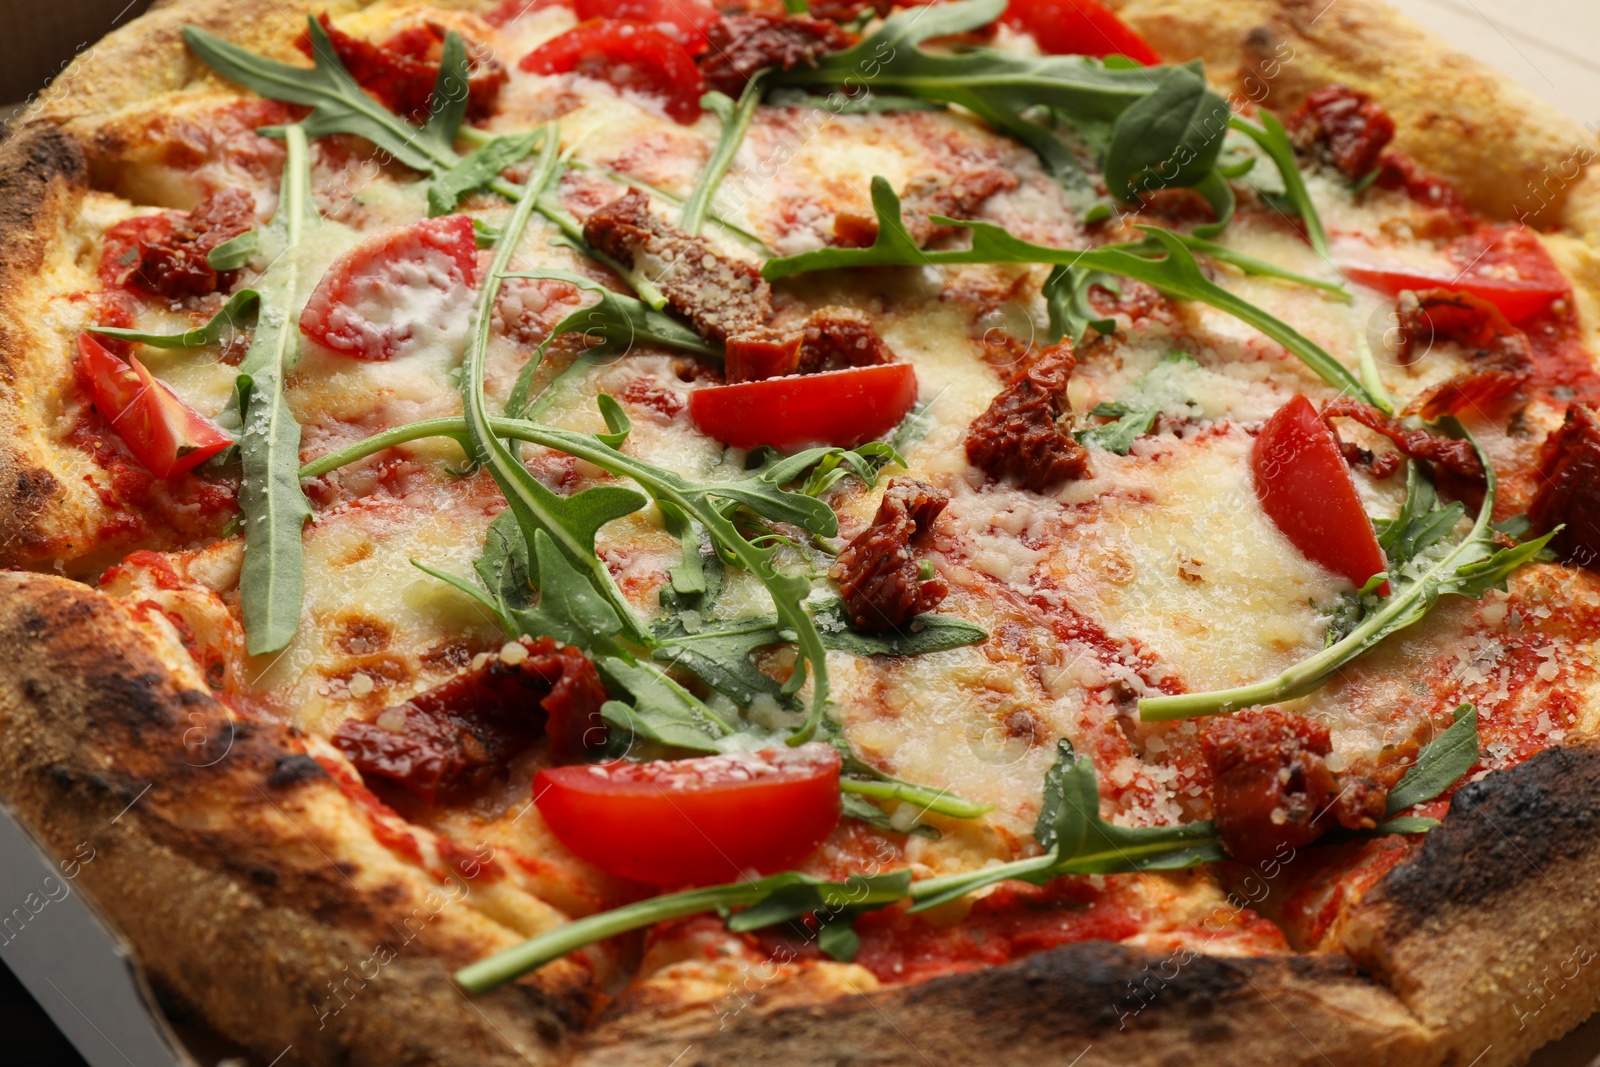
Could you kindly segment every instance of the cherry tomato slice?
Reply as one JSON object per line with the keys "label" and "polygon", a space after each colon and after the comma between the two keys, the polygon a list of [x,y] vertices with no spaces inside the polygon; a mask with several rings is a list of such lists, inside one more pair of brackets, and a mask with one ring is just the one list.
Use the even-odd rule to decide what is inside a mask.
{"label": "cherry tomato slice", "polygon": [[1161,57],[1145,40],[1099,0],[1011,0],[1002,21],[1032,35],[1042,51],[1048,54],[1069,54],[1095,56],[1121,55],[1146,65],[1162,63]]}
{"label": "cherry tomato slice", "polygon": [[788,376],[700,389],[689,394],[689,418],[701,432],[725,444],[747,449],[765,444],[789,453],[818,444],[852,447],[885,434],[905,417],[917,400],[918,386],[914,369],[907,363],[892,363],[805,375]]}
{"label": "cherry tomato slice", "polygon": [[463,307],[475,276],[477,253],[471,218],[462,214],[415,222],[368,238],[339,257],[329,268],[308,299],[298,323],[304,335],[333,350],[361,359],[386,360],[404,352],[419,336],[437,328],[439,314],[451,306]]}
{"label": "cherry tomato slice", "polygon": [[702,73],[686,47],[648,23],[624,19],[592,19],[536,48],[518,63],[521,70],[542,75],[573,72],[604,80],[619,88],[661,97],[666,113],[681,125],[695,122],[701,113],[700,100],[706,88]]}
{"label": "cherry tomato slice", "polygon": [[1433,275],[1415,271],[1341,263],[1339,270],[1350,280],[1395,298],[1403,290],[1423,291],[1440,288],[1469,294],[1494,303],[1513,324],[1525,322],[1546,310],[1554,300],[1565,295],[1566,288],[1545,283],[1472,274],[1450,275]]}
{"label": "cherry tomato slice", "polygon": [[94,407],[106,418],[140,463],[160,479],[188,470],[230,445],[233,440],[212,422],[192,410],[163,383],[153,377],[135,356],[125,363],[86,332],[77,338],[81,366],[89,383]]}
{"label": "cherry tomato slice", "polygon": [[574,0],[573,6],[578,19],[584,21],[597,18],[635,21],[650,25],[683,44],[692,55],[699,55],[707,49],[707,29],[721,17],[717,10],[694,0]]}
{"label": "cherry tomato slice", "polygon": [[837,825],[841,812],[839,793],[840,757],[829,744],[811,743],[803,746],[671,761],[632,763],[625,761],[555,767],[539,771],[534,780],[534,802],[553,833],[570,850],[609,873],[658,886],[706,885],[736,880],[752,870],[765,873],[789,868],[814,850]]}
{"label": "cherry tomato slice", "polygon": [[1270,418],[1253,445],[1251,459],[1257,496],[1271,520],[1306,557],[1343,576],[1358,588],[1387,566],[1376,535],[1360,501],[1354,482],[1333,434],[1306,397],[1299,394]]}

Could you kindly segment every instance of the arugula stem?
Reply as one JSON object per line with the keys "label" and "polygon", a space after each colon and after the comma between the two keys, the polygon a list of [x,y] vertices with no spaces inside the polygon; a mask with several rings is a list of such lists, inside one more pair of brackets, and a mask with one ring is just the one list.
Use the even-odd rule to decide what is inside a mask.
{"label": "arugula stem", "polygon": [[1309,241],[1315,251],[1325,259],[1331,258],[1327,235],[1304,181],[1286,132],[1274,115],[1264,109],[1259,112],[1262,126],[1257,126],[1238,116],[1233,116],[1228,125],[1250,137],[1272,159],[1278,170],[1288,195],[1305,225]]}
{"label": "arugula stem", "polygon": [[[526,473],[500,442],[501,438],[520,440],[549,447],[595,464],[615,476],[634,479],[658,500],[666,500],[706,526],[716,543],[772,591],[797,594],[772,596],[781,625],[794,633],[799,654],[794,677],[801,680],[809,663],[813,681],[812,703],[806,722],[786,741],[795,746],[812,739],[827,707],[829,692],[825,649],[814,621],[801,602],[804,594],[798,589],[784,590],[784,586],[806,581],[778,573],[772,563],[772,550],[751,544],[723,512],[704,504],[697,494],[688,494],[658,470],[587,435],[543,426],[522,420],[490,417],[482,406],[482,350],[476,345],[469,370],[477,395],[476,412],[469,410],[469,416],[432,419],[385,431],[303,466],[300,477],[315,477],[395,445],[426,437],[451,437],[468,445],[471,451],[497,446],[503,456],[489,453],[495,465],[483,460],[502,485],[519,483],[509,465]],[[575,558],[577,564],[604,575],[607,589],[615,590],[603,563],[589,551],[593,564]],[[631,607],[623,603],[618,608],[627,610],[624,619],[634,619]],[[648,635],[637,634],[640,643],[649,645]],[[935,798],[931,792],[918,795]]]}
{"label": "arugula stem", "polygon": [[1486,484],[1483,502],[1470,532],[1445,555],[1384,601],[1382,608],[1363,619],[1346,637],[1271,679],[1250,685],[1212,692],[1140,699],[1138,704],[1141,721],[1165,721],[1221,713],[1300,697],[1322,687],[1340,666],[1368,652],[1393,631],[1413,624],[1423,618],[1438,587],[1480,551],[1477,544],[1489,530],[1497,489],[1497,477],[1489,458],[1475,439],[1467,435],[1485,468]]}
{"label": "arugula stem", "polygon": [[725,117],[719,138],[707,163],[684,206],[679,227],[691,236],[697,236],[706,220],[711,201],[748,131],[764,88],[764,71],[758,71],[746,84],[737,102]]}
{"label": "arugula stem", "polygon": [[1052,851],[1038,855],[976,870],[915,881],[911,885],[909,896],[914,903],[908,911],[915,913],[987,886],[1003,881],[1041,875],[1055,865],[1058,856]]}
{"label": "arugula stem", "polygon": [[293,321],[304,278],[299,245],[308,226],[319,219],[310,196],[309,146],[303,127],[294,124],[285,129],[286,158],[278,209],[266,232],[277,244],[273,263],[256,283],[260,299],[257,329],[238,371],[235,394],[241,423],[239,446],[243,478],[239,495],[245,554],[240,575],[241,604],[248,654],[259,655],[279,651],[292,640],[300,620],[304,589],[303,527],[312,513],[295,474],[302,432],[284,394],[284,383],[299,356],[299,332]]}
{"label": "arugula stem", "polygon": [[974,803],[954,796],[943,790],[935,790],[895,780],[869,780],[845,776],[840,781],[841,791],[879,799],[899,800],[919,806],[923,812],[933,812],[963,819],[976,818],[992,810],[993,806]]}
{"label": "arugula stem", "polygon": [[614,607],[632,639],[648,645],[649,635],[617,587],[603,561],[564,524],[551,515],[550,508],[560,498],[533,477],[492,428],[485,395],[484,378],[487,345],[492,325],[494,303],[511,259],[546,184],[555,173],[558,162],[558,134],[555,124],[547,124],[538,171],[521,190],[512,213],[503,230],[476,304],[463,384],[465,442],[470,455],[488,469],[524,528],[543,528],[572,564],[588,577]]}
{"label": "arugula stem", "polygon": [[586,945],[660,922],[721,908],[753,905],[771,892],[771,886],[760,881],[707,887],[651,898],[564,924],[515,946],[456,971],[455,982],[469,993],[484,993]]}
{"label": "arugula stem", "polygon": [[481,147],[497,139],[496,135],[482,129],[469,125],[463,124],[456,132],[456,138],[477,147]]}

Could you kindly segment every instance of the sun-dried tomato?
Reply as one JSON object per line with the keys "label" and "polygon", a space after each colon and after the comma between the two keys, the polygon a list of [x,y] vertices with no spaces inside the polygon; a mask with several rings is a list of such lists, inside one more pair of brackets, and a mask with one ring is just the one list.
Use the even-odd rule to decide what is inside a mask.
{"label": "sun-dried tomato", "polygon": [[236,278],[237,271],[218,272],[208,265],[207,256],[215,246],[256,226],[254,197],[240,189],[223,189],[206,198],[192,212],[142,216],[120,222],[107,230],[99,277],[107,286],[121,286],[172,299],[204,295],[230,288]]}
{"label": "sun-dried tomato", "polygon": [[744,14],[726,17],[708,27],[709,48],[701,60],[701,68],[709,87],[737,98],[753,73],[768,67],[789,70],[802,65],[815,66],[821,56],[848,48],[854,43],[854,37],[832,22],[799,15]]}
{"label": "sun-dried tomato", "polygon": [[504,773],[509,760],[534,745],[542,734],[549,737],[552,755],[566,761],[603,746],[608,732],[599,710],[608,696],[592,663],[581,651],[546,638],[522,640],[515,646],[527,654],[519,655],[509,649],[394,708],[387,709],[370,721],[350,720],[340,726],[331,739],[364,776],[393,782],[429,804],[457,799]]}
{"label": "sun-dried tomato", "polygon": [[1224,848],[1234,859],[1251,864],[1270,857],[1282,847],[1301,848],[1319,838],[1334,823],[1350,829],[1372,828],[1384,815],[1389,785],[1363,776],[1335,774],[1325,762],[1333,747],[1326,725],[1270,707],[1208,719],[1201,732],[1201,748],[1212,775],[1212,801],[1216,830]]}
{"label": "sun-dried tomato", "polygon": [[867,633],[902,628],[918,614],[932,610],[948,594],[948,586],[936,575],[924,575],[914,549],[927,545],[933,523],[948,503],[949,493],[911,478],[895,478],[889,483],[872,524],[839,554],[834,570],[852,626]]}
{"label": "sun-dried tomato", "polygon": [[1343,85],[1329,85],[1312,92],[1289,120],[1288,126],[1297,144],[1306,149],[1322,149],[1338,169],[1352,180],[1360,178],[1373,170],[1378,164],[1380,155],[1395,134],[1395,122],[1381,106],[1371,101],[1370,96]]}
{"label": "sun-dried tomato", "polygon": [[894,362],[894,353],[878,334],[872,322],[865,314],[849,308],[829,305],[813,312],[805,324],[798,366],[799,372],[807,374]]}
{"label": "sun-dried tomato", "polygon": [[1600,416],[1591,405],[1569,404],[1563,424],[1548,436],[1542,447],[1538,466],[1539,486],[1527,513],[1534,532],[1541,534],[1563,525],[1550,544],[1562,560],[1600,571]]}
{"label": "sun-dried tomato", "polygon": [[[1404,455],[1413,459],[1431,461],[1448,472],[1480,483],[1485,475],[1482,464],[1469,441],[1439,436],[1421,428],[1407,428],[1399,418],[1385,413],[1373,406],[1350,397],[1341,397],[1327,402],[1320,412],[1332,429],[1334,418],[1350,418],[1386,438]],[[1374,476],[1385,477],[1397,470],[1400,461],[1391,455],[1374,459],[1362,449],[1340,439],[1341,449],[1351,463],[1372,464]]]}
{"label": "sun-dried tomato", "polygon": [[[447,29],[431,22],[404,29],[378,44],[347,34],[333,26],[326,12],[317,19],[328,35],[335,52],[356,82],[387,108],[414,122],[424,122],[429,114],[431,98],[438,76]],[[509,78],[503,66],[484,46],[468,40],[468,118],[484,117],[492,112],[500,90]],[[308,34],[301,34],[295,45],[309,57],[314,51]]]}
{"label": "sun-dried tomato", "polygon": [[1013,476],[1023,488],[1042,492],[1065,480],[1089,476],[1087,452],[1057,421],[1067,411],[1066,388],[1076,361],[1068,341],[1046,348],[1037,359],[997,396],[969,428],[965,446],[968,460],[995,480]]}
{"label": "sun-dried tomato", "polygon": [[1512,392],[1533,373],[1533,351],[1525,333],[1512,325],[1494,303],[1472,294],[1442,288],[1419,292],[1403,292],[1398,307],[1402,338],[1398,355],[1403,363],[1412,363],[1434,341],[1456,342],[1472,351],[1473,366],[1469,370],[1428,388],[1408,405],[1404,414],[1417,414],[1429,421],[1498,399]]}

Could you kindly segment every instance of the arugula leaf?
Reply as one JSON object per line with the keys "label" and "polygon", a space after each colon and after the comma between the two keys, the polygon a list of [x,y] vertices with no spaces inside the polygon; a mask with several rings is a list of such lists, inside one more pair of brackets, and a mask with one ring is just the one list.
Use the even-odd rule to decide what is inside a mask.
{"label": "arugula leaf", "polygon": [[1150,430],[1160,412],[1157,408],[1135,408],[1119,403],[1100,403],[1090,411],[1091,415],[1113,419],[1114,421],[1075,432],[1074,436],[1079,443],[1089,447],[1095,447],[1123,456],[1127,455],[1136,439]]}
{"label": "arugula leaf", "polygon": [[313,107],[312,113],[299,124],[306,138],[342,132],[364,138],[412,169],[430,171],[436,167],[449,168],[459,160],[453,151],[438,144],[438,131],[429,132],[407,124],[367,94],[344,67],[319,21],[308,15],[308,31],[314,59],[311,69],[285,64],[252,53],[193,25],[184,25],[183,37],[190,50],[217,73],[267,98]]}
{"label": "arugula leaf", "polygon": [[1160,249],[1164,258],[1148,258],[1133,250],[1140,246],[1111,246],[1087,249],[1057,249],[1021,240],[995,224],[934,217],[933,222],[969,229],[973,236],[971,248],[925,252],[909,239],[902,221],[900,200],[883,177],[872,179],[872,201],[880,223],[875,244],[865,248],[825,248],[766,262],[761,271],[769,281],[811,271],[864,266],[919,266],[972,263],[1043,263],[1101,271],[1142,281],[1174,298],[1204,302],[1245,322],[1281,344],[1337,390],[1368,400],[1373,398],[1359,378],[1320,347],[1291,326],[1207,279],[1186,246],[1188,239],[1158,227],[1139,226]]}
{"label": "arugula leaf", "polygon": [[915,8],[893,15],[851,49],[821,57],[815,66],[800,65],[771,75],[774,85],[806,87],[859,86],[959,105],[1032,148],[1082,209],[1089,209],[1098,199],[1072,150],[1051,129],[1030,117],[1039,108],[1058,110],[1083,119],[1111,122],[1182,68],[1168,67],[1117,69],[1098,61],[1075,56],[1028,57],[981,48],[950,54],[928,52],[916,47],[929,39],[965,33],[995,21],[1005,11],[1005,0],[965,0]]}
{"label": "arugula leaf", "polygon": [[558,337],[571,333],[580,333],[593,340],[586,354],[596,356],[629,352],[636,344],[650,344],[712,358],[720,358],[720,351],[709,346],[694,332],[677,321],[637,299],[616,292],[585,276],[562,270],[507,272],[501,278],[562,280],[600,297],[595,303],[577,309],[556,324],[521,370],[506,403],[506,412],[513,416],[521,415],[528,407],[533,376],[547,348]]}
{"label": "arugula leaf", "polygon": [[832,883],[813,879],[797,880],[778,887],[758,902],[728,918],[726,927],[733,932],[745,932],[794,920],[815,912],[876,902],[890,903],[906,896],[910,885],[910,870],[902,870],[873,876],[854,875],[844,883]]}
{"label": "arugula leaf", "polygon": [[531,132],[495,138],[472,152],[452,167],[438,172],[429,182],[427,192],[430,216],[435,217],[454,212],[463,196],[483,188],[500,176],[501,172],[523,160],[537,148],[543,135],[539,129]]}
{"label": "arugula leaf", "polygon": [[1380,541],[1389,555],[1387,577],[1392,589],[1388,598],[1362,597],[1363,617],[1345,636],[1274,678],[1229,690],[1141,699],[1138,706],[1143,721],[1158,721],[1219,713],[1291,699],[1318,689],[1345,665],[1372,650],[1387,637],[1420,621],[1441,597],[1450,594],[1479,598],[1491,588],[1502,588],[1510,574],[1541,551],[1557,530],[1509,548],[1499,548],[1491,522],[1498,481],[1490,459],[1473,437],[1452,418],[1440,424],[1469,439],[1483,464],[1487,476],[1483,503],[1469,533],[1452,547],[1442,541],[1461,516],[1459,502],[1440,509],[1432,486],[1414,464],[1408,478],[1409,496],[1398,518],[1383,526]]}
{"label": "arugula leaf", "polygon": [[[1220,155],[1230,113],[1228,102],[1208,88],[1197,63],[1189,67],[1174,67],[1150,92],[1127,108],[1116,121],[1102,171],[1109,188],[1119,201],[1138,203],[1142,193],[1169,187],[1197,186],[1212,173]],[[1207,187],[1216,195],[1216,183]]]}
{"label": "arugula leaf", "polygon": [[[812,910],[843,908],[890,902],[904,897],[910,872],[904,871],[870,877],[856,875],[843,882],[831,883],[797,872],[787,872],[760,879],[685,891],[652,898],[570,922],[455,972],[455,982],[469,993],[484,993],[584,946],[671,919],[715,910],[762,907],[755,920],[742,920],[736,913],[731,920],[742,930],[798,917],[793,908],[810,902]],[[793,895],[794,887],[805,887],[804,896]],[[766,903],[785,890],[789,891],[772,903]]]}
{"label": "arugula leaf", "polygon": [[304,586],[302,528],[312,513],[298,481],[300,429],[283,393],[285,378],[298,360],[300,334],[296,324],[298,301],[307,282],[298,248],[307,229],[321,221],[310,198],[309,155],[305,130],[297,124],[284,131],[287,152],[278,208],[263,236],[274,252],[273,264],[255,283],[261,309],[252,342],[237,371],[236,400],[241,426],[238,447],[243,468],[239,493],[245,548],[240,580],[242,614],[248,654],[260,655],[281,650],[293,637],[300,618]]}
{"label": "arugula leaf", "polygon": [[763,91],[765,71],[757,71],[747,82],[737,104],[721,92],[707,92],[701,99],[702,106],[716,113],[722,124],[718,141],[683,208],[679,228],[691,236],[698,235],[706,219],[711,201],[747,133]]}
{"label": "arugula leaf", "polygon": [[1330,257],[1327,236],[1319,215],[1307,189],[1291,143],[1281,123],[1268,111],[1261,109],[1258,114],[1262,125],[1258,126],[1238,116],[1231,118],[1230,125],[1253,139],[1274,163],[1283,182],[1289,204],[1305,225],[1308,238],[1314,250],[1325,259]]}
{"label": "arugula leaf", "polygon": [[530,607],[533,601],[532,566],[527,543],[523,538],[514,513],[507,509],[492,521],[487,534],[484,551],[474,565],[479,578],[496,602],[513,611]]}
{"label": "arugula leaf", "polygon": [[258,253],[261,235],[259,230],[251,229],[213,247],[207,256],[207,263],[213,270],[224,271],[239,269],[245,266]]}
{"label": "arugula leaf", "polygon": [[[659,661],[683,665],[714,688],[746,707],[762,697],[778,698],[780,684],[756,668],[749,657],[755,651],[791,640],[776,614],[765,614],[725,620],[710,620],[692,633],[684,628],[680,617],[656,625],[657,646],[652,655]],[[811,605],[823,647],[860,656],[911,656],[953,648],[986,640],[989,634],[980,627],[947,615],[927,613],[918,616],[902,631],[865,635],[850,628],[842,602],[835,599]]]}
{"label": "arugula leaf", "polygon": [[1059,740],[1057,760],[1046,775],[1041,810],[1033,832],[1045,854],[970,872],[920,881],[912,885],[913,913],[933,908],[1000,881],[1019,880],[1041,885],[1063,874],[1093,874],[1176,869],[1227,859],[1211,821],[1167,827],[1121,827],[1099,816],[1099,790],[1092,760],[1076,755],[1070,740]]}
{"label": "arugula leaf", "polygon": [[429,102],[430,114],[420,136],[442,155],[453,153],[455,141],[465,118],[470,96],[469,64],[463,39],[455,30],[447,30],[442,47],[439,68]]}
{"label": "arugula leaf", "polygon": [[982,642],[990,637],[983,628],[949,615],[931,612],[917,615],[901,630],[867,634],[851,628],[842,600],[833,599],[812,605],[825,647],[859,656],[914,656]]}
{"label": "arugula leaf", "polygon": [[569,497],[559,496],[536,479],[491,428],[484,388],[484,367],[494,304],[509,264],[536,204],[557,166],[558,132],[552,123],[542,128],[542,150],[537,172],[522,190],[497,244],[494,259],[478,294],[462,379],[465,437],[470,457],[488,470],[500,488],[533,555],[540,532],[613,610],[622,630],[632,641],[647,642],[649,634],[622,594],[593,547],[598,528],[645,505],[642,495],[620,486],[597,486]]}
{"label": "arugula leaf", "polygon": [[1076,349],[1081,346],[1089,328],[1104,336],[1115,334],[1116,318],[1099,315],[1088,302],[1088,288],[1097,285],[1116,295],[1120,295],[1120,283],[1115,276],[1076,265],[1061,265],[1053,268],[1042,289],[1047,311],[1047,341],[1053,344],[1067,337]]}
{"label": "arugula leaf", "polygon": [[1404,810],[1437,797],[1462,778],[1479,760],[1478,714],[1474,706],[1468,702],[1455,710],[1453,724],[1420,751],[1416,762],[1388,795],[1386,814],[1391,820]]}
{"label": "arugula leaf", "polygon": [[205,325],[174,334],[156,334],[121,328],[98,326],[87,326],[88,332],[130,341],[139,342],[156,348],[167,349],[181,348],[190,349],[205,347],[233,335],[235,331],[251,324],[247,319],[253,319],[260,299],[260,293],[254,288],[244,288],[233,294],[224,305]]}

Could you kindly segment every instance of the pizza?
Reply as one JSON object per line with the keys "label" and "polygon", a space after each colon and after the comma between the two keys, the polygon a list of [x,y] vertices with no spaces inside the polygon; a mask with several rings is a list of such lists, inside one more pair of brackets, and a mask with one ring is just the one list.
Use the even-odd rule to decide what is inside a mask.
{"label": "pizza", "polygon": [[[167,1008],[278,1064],[966,1063],[1517,1064],[1596,1006],[1600,552],[1600,235],[1588,135],[1370,0],[1094,0],[812,1],[515,0],[454,3],[175,0],[112,34],[65,72],[0,145],[0,489],[9,519],[0,553],[0,792],[128,941]],[[24,937],[30,903],[0,921]]]}

